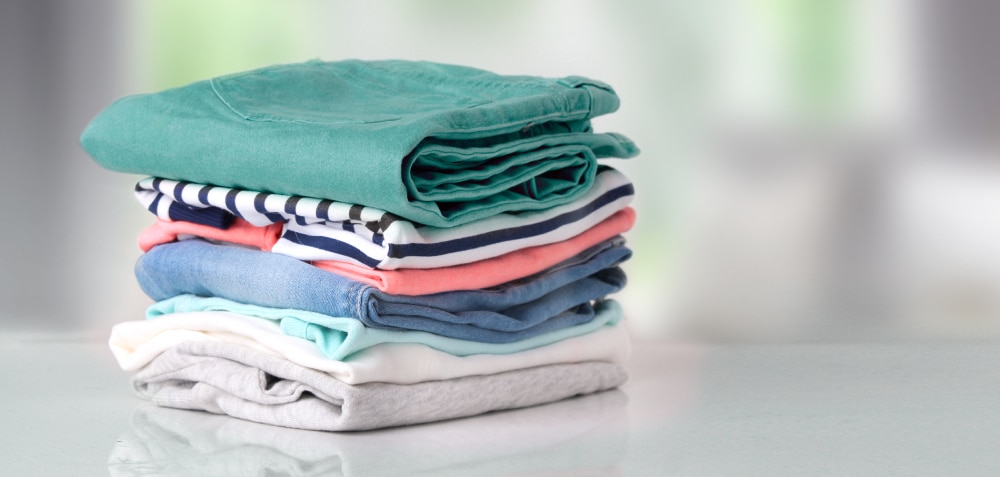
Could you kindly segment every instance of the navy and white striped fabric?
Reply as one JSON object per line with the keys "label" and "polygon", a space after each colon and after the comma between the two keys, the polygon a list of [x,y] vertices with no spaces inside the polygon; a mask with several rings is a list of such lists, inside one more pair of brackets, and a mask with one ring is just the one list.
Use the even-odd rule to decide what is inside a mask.
{"label": "navy and white striped fabric", "polygon": [[524,248],[558,242],[579,234],[627,206],[634,195],[633,186],[623,174],[607,166],[601,166],[594,183],[588,192],[574,202],[542,211],[500,214],[456,227],[440,228],[419,225],[378,209],[328,200],[266,193],[154,178],[143,179],[135,187],[136,198],[149,210],[162,219],[187,221],[225,229],[237,216],[256,226],[284,223],[282,235],[271,251],[304,260],[340,260],[384,270],[403,268],[434,268],[462,264],[494,257]]}

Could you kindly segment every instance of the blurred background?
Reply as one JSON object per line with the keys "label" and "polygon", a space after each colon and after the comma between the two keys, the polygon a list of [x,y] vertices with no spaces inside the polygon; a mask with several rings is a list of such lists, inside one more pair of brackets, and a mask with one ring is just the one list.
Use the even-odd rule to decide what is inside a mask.
{"label": "blurred background", "polygon": [[732,341],[970,340],[1000,337],[1000,93],[1000,3],[974,0],[767,0],[647,1],[597,0],[470,2],[455,0],[394,1],[108,0],[11,0],[0,3],[0,300],[0,332],[64,331],[104,336],[115,322],[141,318],[148,303],[132,276],[138,232],[153,220],[131,196],[137,177],[100,170],[77,145],[79,133],[96,113],[121,95],[155,91],[215,76],[273,64],[313,59],[417,59],[468,65],[507,74],[592,77],[613,85],[623,101],[620,111],[595,121],[595,130],[624,132],[644,149],[639,158],[613,163],[636,182],[639,222],[628,238],[636,254],[627,267],[631,283],[621,295],[631,329],[637,337]]}

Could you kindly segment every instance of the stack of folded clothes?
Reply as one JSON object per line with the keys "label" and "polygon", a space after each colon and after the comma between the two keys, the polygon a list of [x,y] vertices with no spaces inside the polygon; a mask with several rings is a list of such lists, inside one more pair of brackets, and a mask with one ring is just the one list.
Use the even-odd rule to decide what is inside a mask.
{"label": "stack of folded clothes", "polygon": [[111,170],[148,175],[135,188],[136,197],[157,219],[139,238],[143,253],[135,268],[140,287],[154,300],[145,320],[121,323],[112,329],[111,348],[139,394],[162,406],[209,411],[280,426],[320,430],[360,430],[434,421],[539,404],[617,387],[627,379],[622,364],[630,350],[619,304],[607,297],[626,285],[620,265],[632,255],[621,235],[635,222],[632,185],[624,175],[596,159],[633,157],[639,151],[623,135],[592,132],[590,118],[617,110],[618,98],[608,85],[578,76],[558,79],[500,75],[467,67],[408,61],[309,61],[221,77],[161,92],[122,98],[100,113],[84,131],[80,142],[99,164]]}

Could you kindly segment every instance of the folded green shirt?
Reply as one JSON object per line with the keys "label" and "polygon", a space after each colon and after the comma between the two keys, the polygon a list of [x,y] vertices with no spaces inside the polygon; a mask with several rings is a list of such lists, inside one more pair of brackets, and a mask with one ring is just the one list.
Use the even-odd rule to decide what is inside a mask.
{"label": "folded green shirt", "polygon": [[112,170],[242,189],[336,200],[380,208],[415,222],[440,227],[454,226],[503,212],[544,209],[572,201],[587,189],[595,177],[597,157],[633,157],[639,150],[624,135],[593,133],[589,119],[618,109],[618,98],[607,84],[579,77],[554,79],[526,76],[503,76],[469,67],[397,60],[375,61],[351,60],[280,65],[207,80],[160,92],[123,97],[103,110],[82,133],[81,144],[100,165]]}

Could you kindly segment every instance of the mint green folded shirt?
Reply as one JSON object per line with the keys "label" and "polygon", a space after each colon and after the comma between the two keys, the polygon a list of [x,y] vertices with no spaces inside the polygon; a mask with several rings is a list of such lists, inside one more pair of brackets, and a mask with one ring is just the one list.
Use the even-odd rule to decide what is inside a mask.
{"label": "mint green folded shirt", "polygon": [[314,342],[326,357],[336,360],[344,360],[355,352],[383,343],[411,343],[422,344],[437,350],[457,356],[465,356],[477,354],[511,354],[551,344],[569,338],[586,334],[606,326],[615,326],[622,318],[622,309],[616,301],[609,299],[595,303],[595,317],[589,322],[534,336],[527,339],[509,343],[484,343],[451,338],[421,331],[394,331],[365,327],[358,319],[332,316],[300,310],[270,308],[240,303],[217,297],[204,297],[193,295],[180,295],[154,303],[148,308],[146,315],[148,319],[174,313],[214,311],[219,312],[229,312],[276,321],[284,334],[301,338]]}
{"label": "mint green folded shirt", "polygon": [[470,67],[398,60],[371,61],[350,60],[279,65],[203,81],[156,93],[121,97],[94,118],[82,134],[81,145],[101,165],[111,170],[242,189],[335,200],[379,208],[418,223],[441,227],[458,225],[503,212],[545,209],[574,200],[593,183],[598,157],[633,157],[639,151],[631,141],[617,133],[596,134],[591,129],[590,118],[617,110],[619,98],[608,84],[580,77],[550,78],[500,75]]}

